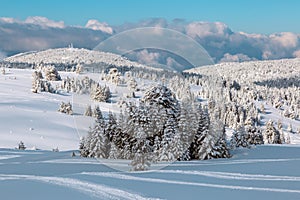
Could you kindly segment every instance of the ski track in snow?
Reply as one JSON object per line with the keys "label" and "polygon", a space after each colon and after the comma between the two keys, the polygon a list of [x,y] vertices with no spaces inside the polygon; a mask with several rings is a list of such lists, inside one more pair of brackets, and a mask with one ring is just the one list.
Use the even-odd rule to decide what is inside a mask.
{"label": "ski track in snow", "polygon": [[[209,166],[226,165],[243,164],[260,163],[277,162],[282,162],[295,161],[299,161],[300,159],[300,158],[296,158],[280,159],[270,159],[264,158],[266,159],[245,159],[239,160],[221,161],[217,161],[213,163],[212,162],[202,163],[186,163],[188,162],[180,163],[176,162],[171,165],[172,167],[176,167],[193,166],[204,166],[208,165]],[[161,164],[156,164],[154,165],[158,166]]]}
{"label": "ski track in snow", "polygon": [[19,155],[0,155],[0,160],[10,159],[20,157]]}
{"label": "ski track in snow", "polygon": [[285,189],[275,188],[257,187],[237,186],[232,185],[212,184],[208,183],[192,182],[169,180],[154,178],[149,178],[137,177],[129,175],[125,175],[120,173],[115,173],[109,172],[111,173],[91,172],[84,172],[80,174],[87,175],[98,176],[112,178],[124,180],[140,181],[156,183],[174,184],[181,185],[186,185],[204,187],[217,188],[222,189],[243,190],[272,192],[287,193],[296,193],[300,194],[300,190]]}
{"label": "ski track in snow", "polygon": [[122,190],[115,188],[109,187],[104,185],[96,184],[71,178],[51,177],[44,176],[22,175],[12,175],[0,174],[0,179],[1,181],[8,180],[16,180],[20,179],[38,181],[52,184],[70,188],[83,192],[93,197],[101,197],[101,199],[110,199],[115,200],[119,199],[136,200],[147,200],[158,199],[156,198],[147,198],[142,196],[138,194],[132,193]]}
{"label": "ski track in snow", "polygon": [[174,170],[162,170],[160,171],[154,171],[157,173],[166,173],[179,174],[192,175],[196,175],[210,177],[222,179],[241,180],[246,180],[265,181],[300,181],[300,177],[286,176],[263,175],[261,174],[252,174],[234,173],[224,172],[204,171],[194,171]]}
{"label": "ski track in snow", "polygon": [[[180,163],[176,163],[176,162],[168,164],[162,163],[163,164],[157,163],[153,164],[153,166],[157,166],[155,167],[170,165],[173,167],[198,166],[204,166],[208,165],[210,166],[221,165],[225,165],[246,164],[257,163],[278,162],[299,161],[300,159],[300,158],[296,158],[292,159],[288,158],[290,159],[247,159],[239,160],[223,161],[212,163],[191,163],[186,163],[188,162]],[[44,161],[32,162],[33,163],[45,163],[66,164],[100,164],[109,165],[124,166],[128,166],[128,163],[108,163],[104,161],[95,159],[97,160],[90,161],[92,160],[87,161],[70,159],[57,159],[53,160],[48,160]]]}

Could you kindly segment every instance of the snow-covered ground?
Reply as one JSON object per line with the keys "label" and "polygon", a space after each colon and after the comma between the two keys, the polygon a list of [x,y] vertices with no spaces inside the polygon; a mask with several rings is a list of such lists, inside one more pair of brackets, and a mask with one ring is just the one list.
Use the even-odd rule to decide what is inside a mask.
{"label": "snow-covered ground", "polygon": [[58,106],[61,101],[72,101],[72,95],[62,95],[46,93],[35,94],[30,91],[31,87],[31,80],[32,70],[25,70],[11,69],[5,73],[7,74],[0,76],[0,83],[1,87],[0,92],[0,131],[1,138],[0,146],[6,148],[12,148],[17,147],[19,141],[23,141],[28,148],[34,148],[50,150],[57,147],[62,150],[71,149],[77,149],[78,147],[79,138],[76,131],[74,117],[57,112]]}
{"label": "snow-covered ground", "polygon": [[[126,171],[130,170],[129,161],[121,160],[101,160],[81,158],[78,152],[76,157],[71,157],[71,153],[78,148],[80,136],[87,133],[88,125],[93,118],[82,116],[83,108],[80,103],[86,104],[90,103],[78,96],[67,93],[56,94],[44,93],[31,93],[31,78],[33,70],[25,69],[8,69],[4,75],[0,75],[0,137],[0,194],[5,199],[149,199],[264,199],[300,199],[300,172],[298,168],[300,164],[300,135],[290,133],[291,145],[267,145],[257,146],[250,149],[237,149],[232,152],[233,158],[201,161],[176,162],[160,170],[143,172],[121,172],[112,168],[121,169]],[[118,86],[100,81],[101,84],[109,84],[113,96],[110,103],[99,103],[105,117],[109,111],[118,113],[117,102],[130,90],[125,86]],[[282,120],[285,131],[289,122],[295,127],[300,127],[300,120],[291,120],[280,115],[279,110],[274,108],[264,102],[256,102],[265,104],[265,114],[261,114],[263,125],[269,118],[275,121]],[[75,114],[71,116],[56,111],[62,101],[67,102],[73,102]],[[43,149],[22,151],[13,150],[22,140],[28,149]],[[69,76],[86,76],[68,72],[60,72],[62,78]],[[150,85],[151,81],[147,80],[138,80],[139,84],[144,83],[143,90]],[[151,168],[161,168],[162,164],[152,164]],[[95,80],[99,80],[99,74],[90,74]],[[44,151],[58,148],[61,152]],[[143,94],[141,90],[135,94],[140,97]]]}
{"label": "snow-covered ground", "polygon": [[[13,148],[17,147],[19,142],[23,141],[28,149],[36,149],[51,150],[57,148],[60,150],[71,150],[78,149],[80,137],[86,135],[89,127],[93,123],[94,119],[90,117],[83,116],[86,106],[96,104],[90,100],[89,95],[79,95],[63,92],[59,94],[53,94],[44,92],[36,93],[31,92],[32,77],[33,70],[29,69],[7,69],[5,75],[0,75],[0,127],[0,134],[1,138],[0,143],[0,148]],[[124,95],[129,94],[129,89],[125,86],[116,86],[107,82],[99,80],[99,74],[89,74],[90,77],[99,81],[101,85],[109,84],[112,94],[111,103],[98,103],[104,116],[107,116],[109,111],[114,113],[118,113],[119,109],[118,101],[122,99]],[[67,115],[57,111],[61,102],[69,102],[73,103],[74,115]],[[60,72],[62,78],[75,76],[83,78],[86,74],[78,75],[68,72]],[[58,81],[51,83],[54,85],[62,83]],[[136,95],[141,96],[142,92],[137,92]],[[150,87],[148,85],[144,87]]]}
{"label": "snow-covered ground", "polygon": [[58,63],[63,64],[85,64],[100,63],[104,63],[108,65],[121,66],[131,66],[136,67],[149,68],[149,67],[138,63],[130,61],[124,57],[116,54],[104,52],[90,50],[86,49],[70,48],[59,48],[55,49],[50,49],[42,51],[32,52],[23,53],[12,56],[3,60],[12,63],[28,63],[33,64],[31,63],[39,64],[37,63],[52,64],[56,64]]}
{"label": "snow-covered ground", "polygon": [[[7,69],[5,75],[0,75],[0,122],[1,138],[0,143],[0,147],[5,148],[15,148],[21,140],[29,149],[36,148],[46,150],[51,150],[57,147],[60,150],[69,150],[78,149],[79,140],[81,136],[85,135],[88,129],[88,124],[92,123],[92,119],[82,115],[87,104],[94,104],[90,101],[88,96],[84,99],[80,96],[67,93],[59,94],[41,93],[35,94],[30,91],[31,87],[32,78],[31,78],[33,70],[27,69]],[[116,113],[118,112],[118,101],[122,99],[129,91],[126,86],[116,86],[108,82],[100,81],[102,85],[108,84],[113,94],[111,103],[99,103],[104,115],[107,115],[109,111]],[[289,123],[295,128],[300,127],[300,121],[287,118],[281,116],[279,110],[265,103],[266,114],[261,114],[263,124],[272,118],[275,122],[282,120],[284,131]],[[62,101],[67,102],[73,102],[75,114],[71,116],[56,111]],[[291,133],[285,133],[290,135],[292,144],[300,144],[300,135]],[[152,82],[148,80],[139,80],[139,86],[145,89],[150,86]],[[78,75],[68,72],[60,72],[62,78],[69,76],[78,76],[85,77],[87,74]],[[99,74],[89,74],[95,80],[99,80]],[[137,92],[136,96],[142,96],[143,92]],[[258,107],[263,102],[258,102]],[[145,86],[141,86],[142,81]],[[60,85],[60,82],[55,83]]]}
{"label": "snow-covered ground", "polygon": [[[60,152],[38,151],[24,151],[4,149],[0,149],[0,190],[2,199],[79,199],[185,199],[266,199],[279,200],[283,199],[296,200],[300,198],[300,173],[299,169],[300,161],[300,146],[289,146],[270,145],[266,146],[258,146],[252,149],[239,149],[234,152],[234,158],[203,161],[176,162],[158,171],[136,172],[120,172],[103,165],[102,160],[87,159],[78,156],[71,157],[71,151]],[[121,160],[110,161],[120,167],[129,165]]]}

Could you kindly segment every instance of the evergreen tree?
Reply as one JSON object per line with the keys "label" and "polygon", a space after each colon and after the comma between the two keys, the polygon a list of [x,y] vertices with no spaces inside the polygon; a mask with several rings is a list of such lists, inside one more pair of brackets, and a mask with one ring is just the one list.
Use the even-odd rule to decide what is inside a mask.
{"label": "evergreen tree", "polygon": [[[184,149],[180,148],[181,151],[179,152],[174,152],[174,148],[173,150],[172,147],[177,148],[173,145],[177,145],[174,143],[178,141],[175,140],[180,140],[180,137],[176,130],[177,126],[175,122],[174,118],[169,118],[167,120],[162,138],[160,142],[160,145],[157,144],[158,142],[157,140],[156,143],[156,148],[159,148],[157,147],[161,146],[158,160],[164,161],[177,160],[182,154],[183,150]],[[155,137],[157,137],[156,139],[158,140],[158,136]],[[176,139],[175,137],[176,134]]]}
{"label": "evergreen tree", "polygon": [[200,160],[210,159],[215,158],[229,158],[230,156],[227,146],[225,136],[225,132],[223,123],[220,120],[214,119],[210,121],[209,130],[206,135],[203,141],[203,143],[199,151],[198,155]]}
{"label": "evergreen tree", "polygon": [[84,157],[88,157],[89,153],[89,148],[88,150],[89,144],[87,144],[87,142],[84,137],[81,137],[80,140],[79,146],[80,156]]}
{"label": "evergreen tree", "polygon": [[237,129],[233,134],[230,142],[232,147],[234,148],[237,147],[249,147],[250,145],[249,141],[250,135],[246,132],[245,127],[241,124],[239,124]]}
{"label": "evergreen tree", "polygon": [[136,136],[137,140],[133,148],[134,150],[134,155],[133,159],[131,163],[132,169],[134,171],[140,171],[147,170],[150,166],[151,159],[150,155],[149,146],[149,142],[147,139],[147,135],[143,128],[144,127],[139,127],[136,133]]}
{"label": "evergreen tree", "polygon": [[108,86],[100,86],[100,84],[98,83],[93,85],[91,90],[91,94],[90,94],[92,99],[99,102],[105,102],[109,100],[107,99],[109,99],[111,95],[110,90]]}
{"label": "evergreen tree", "polygon": [[138,149],[136,153],[135,152],[134,157],[131,163],[132,169],[134,171],[143,171],[149,169],[150,165],[150,163],[148,159],[147,158],[147,154],[143,152],[145,147],[143,145],[142,149]]}
{"label": "evergreen tree", "polygon": [[263,139],[263,135],[262,134],[261,129],[260,129],[256,126],[255,125],[255,121],[252,117],[248,117],[245,121],[245,129],[247,136],[249,145],[259,145],[264,143]]}
{"label": "evergreen tree", "polygon": [[136,91],[137,87],[137,83],[135,79],[132,77],[131,77],[128,82],[128,86],[129,88],[132,92]]}
{"label": "evergreen tree", "polygon": [[278,130],[274,127],[274,124],[272,120],[269,120],[266,125],[266,128],[264,132],[263,133],[264,139],[264,143],[269,144],[280,144],[283,142],[280,139],[280,134]]}
{"label": "evergreen tree", "polygon": [[45,67],[44,69],[46,80],[51,81],[60,81],[61,79],[61,78],[56,68],[54,67],[56,66],[47,66],[49,67]]}
{"label": "evergreen tree", "polygon": [[34,71],[32,75],[32,87],[31,91],[34,93],[36,93],[41,90],[41,80],[43,77],[42,78],[42,73],[39,71]]}
{"label": "evergreen tree", "polygon": [[199,159],[199,152],[203,144],[204,140],[207,135],[208,134],[210,121],[207,107],[203,107],[203,109],[201,105],[199,105],[198,112],[199,117],[198,118],[198,127],[197,131],[189,148],[191,159]]}
{"label": "evergreen tree", "polygon": [[92,110],[91,105],[88,105],[85,111],[84,115],[87,116],[92,116],[93,114]]}
{"label": "evergreen tree", "polygon": [[21,150],[25,150],[26,148],[26,147],[22,141],[20,141],[20,143],[18,145],[18,149]]}
{"label": "evergreen tree", "polygon": [[116,146],[112,141],[110,150],[109,155],[109,159],[119,159],[120,157],[120,152],[117,146]]}
{"label": "evergreen tree", "polygon": [[61,102],[60,106],[58,110],[60,112],[65,113],[69,115],[72,115],[73,113],[72,106],[70,102],[66,103],[65,102]]}
{"label": "evergreen tree", "polygon": [[115,135],[117,131],[118,125],[117,127],[117,122],[115,116],[111,113],[113,112],[109,112],[108,116],[108,120],[106,128],[106,132],[108,136],[110,142],[112,142],[114,137],[115,137]]}
{"label": "evergreen tree", "polygon": [[89,157],[104,158],[109,158],[110,144],[108,136],[106,132],[106,125],[101,111],[99,107],[97,106],[95,110],[96,119],[94,125],[90,130],[86,139],[88,140],[87,143],[89,145],[88,150],[89,148]]}
{"label": "evergreen tree", "polygon": [[293,124],[289,123],[287,129],[288,132],[292,133],[293,131],[292,125]]}

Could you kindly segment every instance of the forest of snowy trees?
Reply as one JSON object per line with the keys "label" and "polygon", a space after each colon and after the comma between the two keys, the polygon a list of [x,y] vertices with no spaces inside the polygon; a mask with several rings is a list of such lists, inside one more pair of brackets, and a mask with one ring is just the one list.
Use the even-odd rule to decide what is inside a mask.
{"label": "forest of snowy trees", "polygon": [[[216,65],[217,70],[213,67],[207,67],[196,69],[181,73],[129,66],[114,66],[91,64],[80,64],[62,77],[54,66],[42,63],[34,65],[32,88],[33,93],[47,92],[54,93],[68,93],[88,96],[95,106],[87,105],[86,111],[82,115],[96,118],[94,122],[86,136],[80,142],[80,156],[110,159],[127,159],[132,160],[132,170],[146,170],[153,162],[197,159],[226,158],[230,157],[230,149],[265,144],[282,144],[291,142],[290,134],[300,133],[300,128],[279,120],[273,120],[263,121],[261,116],[267,113],[265,107],[271,106],[279,111],[283,119],[299,120],[300,101],[299,78],[299,69],[287,61],[286,63],[290,69],[288,74],[278,65],[269,60],[266,65],[262,62],[240,64],[236,68],[233,64],[226,64]],[[112,113],[103,115],[99,102],[111,102],[112,92],[111,87],[126,87],[129,92],[117,101],[115,106],[120,106],[120,114]],[[71,104],[62,102],[58,111],[68,114],[73,113]],[[97,68],[98,80],[92,79],[89,75],[92,68]],[[227,65],[233,66],[229,69]]]}
{"label": "forest of snowy trees", "polygon": [[207,107],[200,104],[194,104],[180,103],[170,89],[161,85],[150,88],[137,105],[130,102],[122,104],[122,112],[118,118],[109,112],[108,120],[104,120],[103,116],[99,107],[95,107],[95,113],[96,119],[87,136],[82,139],[80,146],[81,156],[88,157],[119,159],[131,159],[134,170],[144,170],[152,162],[198,159],[221,158],[227,158],[230,156],[225,139],[225,132],[224,125],[217,119],[212,118],[209,114]]}

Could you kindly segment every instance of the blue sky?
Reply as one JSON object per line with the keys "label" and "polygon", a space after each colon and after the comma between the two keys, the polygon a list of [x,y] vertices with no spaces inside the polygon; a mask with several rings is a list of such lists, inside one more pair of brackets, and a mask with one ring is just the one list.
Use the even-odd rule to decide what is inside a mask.
{"label": "blue sky", "polygon": [[127,22],[136,22],[143,19],[159,17],[169,20],[176,18],[186,19],[188,21],[207,21],[211,22],[218,21],[223,22],[229,26],[233,31],[242,31],[250,33],[261,33],[265,34],[288,31],[298,33],[300,33],[300,1],[296,0],[205,0],[111,0],[0,0],[0,17],[13,17],[21,20],[25,19],[29,16],[43,16],[53,20],[62,20],[68,25],[83,25],[90,19],[96,19],[103,22],[106,22],[111,25],[118,25]]}

